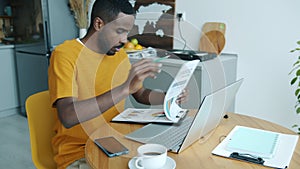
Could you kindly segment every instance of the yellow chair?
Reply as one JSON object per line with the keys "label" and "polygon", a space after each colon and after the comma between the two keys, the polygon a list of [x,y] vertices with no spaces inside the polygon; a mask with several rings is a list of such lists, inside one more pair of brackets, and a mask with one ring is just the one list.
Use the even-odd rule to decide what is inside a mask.
{"label": "yellow chair", "polygon": [[32,95],[27,98],[26,103],[26,108],[29,128],[30,134],[31,150],[32,158],[33,162],[37,169],[53,169],[57,168],[55,162],[53,158],[54,154],[52,149],[51,140],[54,135],[53,127],[57,116],[50,104],[49,91],[43,91]]}

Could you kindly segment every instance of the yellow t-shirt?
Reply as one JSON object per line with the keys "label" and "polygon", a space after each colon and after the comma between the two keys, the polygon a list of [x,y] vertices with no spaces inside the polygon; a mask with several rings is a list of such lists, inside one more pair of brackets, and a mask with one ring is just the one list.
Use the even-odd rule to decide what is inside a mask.
{"label": "yellow t-shirt", "polygon": [[[87,48],[77,40],[74,39],[66,41],[62,44],[56,47],[51,56],[48,73],[49,77],[49,87],[51,103],[54,104],[57,99],[67,97],[75,97],[81,100],[91,98],[104,93],[121,84],[124,83],[127,78],[131,66],[128,57],[124,50],[121,50],[113,56],[102,55],[94,52]],[[55,127],[56,135],[52,141],[53,147],[56,154],[55,159],[59,168],[64,168],[76,160],[84,157],[84,148],[89,135],[96,129],[100,122],[103,122],[102,118],[104,117],[106,121],[110,121],[115,115],[124,109],[125,100],[122,100],[103,114],[91,120],[82,123],[68,129],[67,130],[58,119]]]}

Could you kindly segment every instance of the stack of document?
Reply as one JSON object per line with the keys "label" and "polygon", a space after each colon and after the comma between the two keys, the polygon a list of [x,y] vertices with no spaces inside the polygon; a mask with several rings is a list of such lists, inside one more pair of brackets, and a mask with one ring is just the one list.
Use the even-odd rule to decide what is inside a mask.
{"label": "stack of document", "polygon": [[171,124],[176,123],[182,118],[186,115],[187,110],[182,110],[182,111],[178,113],[178,119],[177,117],[175,121],[173,121],[167,118],[163,109],[146,109],[132,108],[128,108],[112,119],[112,122],[116,122],[135,123],[169,123]]}

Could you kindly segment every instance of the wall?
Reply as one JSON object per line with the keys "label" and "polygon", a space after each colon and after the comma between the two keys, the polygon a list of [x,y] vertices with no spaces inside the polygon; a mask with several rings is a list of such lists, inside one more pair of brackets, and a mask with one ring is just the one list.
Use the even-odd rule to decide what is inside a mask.
{"label": "wall", "polygon": [[[295,113],[294,108],[294,104],[296,100],[293,94],[294,88],[288,84],[292,77],[288,75],[296,56],[288,52],[296,46],[296,41],[300,39],[299,30],[300,24],[299,20],[300,14],[299,8],[300,4],[300,0],[206,0],[176,0],[176,11],[184,11],[186,14],[186,21],[181,25],[183,36],[186,38],[188,46],[194,49],[198,49],[201,27],[205,22],[214,21],[224,22],[227,28],[226,33],[226,44],[224,50],[227,53],[237,53],[239,57],[238,60],[238,78],[246,78],[237,96],[236,105],[236,112],[239,113],[257,117],[274,122],[289,128],[295,123],[300,124],[300,116]],[[175,40],[174,47],[178,48],[182,47],[182,44]],[[180,37],[177,30],[175,30],[175,37]]]}

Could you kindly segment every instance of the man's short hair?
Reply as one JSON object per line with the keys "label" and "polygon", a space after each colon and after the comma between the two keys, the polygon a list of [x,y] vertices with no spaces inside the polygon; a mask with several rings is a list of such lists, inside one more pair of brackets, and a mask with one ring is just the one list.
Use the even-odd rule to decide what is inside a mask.
{"label": "man's short hair", "polygon": [[133,15],[137,13],[136,12],[128,0],[96,0],[94,3],[92,10],[91,17],[91,27],[95,18],[96,17],[100,17],[103,21],[104,23],[108,23],[116,19],[119,13],[121,12],[129,15]]}

